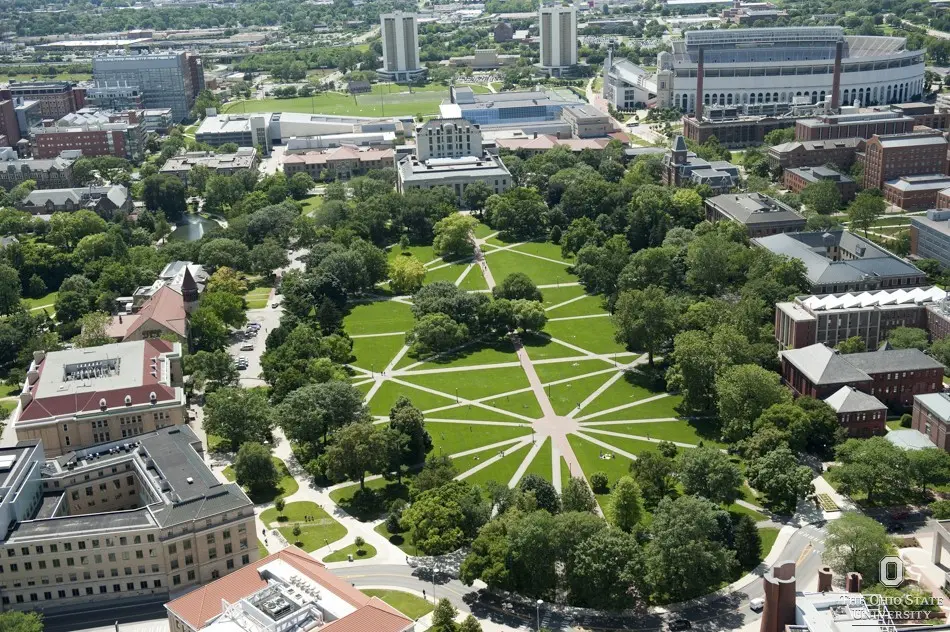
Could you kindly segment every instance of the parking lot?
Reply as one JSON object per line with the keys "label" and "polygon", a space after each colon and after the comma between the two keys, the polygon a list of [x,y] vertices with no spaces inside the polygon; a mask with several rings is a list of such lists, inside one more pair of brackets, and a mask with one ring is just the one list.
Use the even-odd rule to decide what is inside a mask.
{"label": "parking lot", "polygon": [[[266,308],[247,310],[247,317],[248,323],[260,323],[260,328],[255,336],[245,336],[246,329],[235,332],[231,337],[228,348],[229,355],[236,359],[243,356],[247,359],[247,368],[239,371],[240,375],[240,384],[245,387],[251,387],[265,384],[260,377],[261,367],[260,360],[265,348],[267,334],[278,326],[282,309],[279,305],[276,309],[270,305],[275,301],[280,299],[279,295],[270,297]],[[247,344],[252,344],[254,349],[246,350],[240,349]]]}

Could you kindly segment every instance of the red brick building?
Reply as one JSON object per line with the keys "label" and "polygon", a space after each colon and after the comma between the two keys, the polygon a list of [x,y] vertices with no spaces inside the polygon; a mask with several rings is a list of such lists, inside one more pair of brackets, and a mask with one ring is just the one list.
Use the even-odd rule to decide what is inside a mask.
{"label": "red brick building", "polygon": [[818,118],[798,119],[795,125],[795,139],[801,141],[809,141],[830,139],[863,138],[867,139],[875,135],[904,134],[912,132],[916,123],[913,117],[893,112],[864,112],[855,114],[830,115]]}
{"label": "red brick building", "polygon": [[806,167],[814,167],[832,164],[843,169],[849,168],[854,162],[857,148],[862,139],[858,138],[839,139],[815,141],[794,141],[773,146],[767,149],[767,160],[771,169],[788,169]]}
{"label": "red brick building", "polygon": [[943,392],[915,396],[912,417],[912,428],[924,434],[939,448],[950,451],[950,432],[947,431],[950,424],[950,396]]}
{"label": "red brick building", "polygon": [[938,204],[939,193],[950,187],[950,176],[938,173],[924,175],[906,176],[885,182],[882,192],[886,201],[906,211],[917,211],[935,208]]}
{"label": "red brick building", "polygon": [[785,186],[795,193],[799,193],[808,185],[826,181],[834,183],[839,192],[842,202],[849,202],[857,193],[857,183],[850,177],[825,166],[816,166],[814,167],[806,167],[786,169],[783,175]]}
{"label": "red brick building", "polygon": [[15,146],[21,137],[14,104],[13,100],[8,99],[0,101],[0,134],[6,137],[6,146]]}
{"label": "red brick building", "polygon": [[844,386],[824,401],[835,410],[839,423],[848,430],[848,435],[854,437],[866,437],[886,434],[887,407],[875,397],[849,386]]}
{"label": "red brick building", "polygon": [[[24,82],[12,83],[0,88],[0,99],[21,99],[39,101],[43,118],[59,119],[69,113],[73,112],[84,106],[77,103],[77,94],[73,84],[68,81],[49,81],[45,82]],[[83,89],[78,99],[83,103],[85,91]]]}
{"label": "red brick building", "polygon": [[860,391],[876,397],[891,409],[900,410],[911,408],[915,395],[942,391],[944,366],[931,357],[916,349],[884,350],[843,355],[821,344],[817,344],[804,348],[782,351],[781,356],[781,373],[784,381],[796,395],[806,395],[825,400],[845,386],[850,386]]}
{"label": "red brick building", "polygon": [[932,130],[905,134],[874,135],[867,140],[863,147],[864,177],[863,188],[872,188],[883,189],[886,182],[907,176],[941,174],[947,174],[947,163],[948,142],[940,132]]}

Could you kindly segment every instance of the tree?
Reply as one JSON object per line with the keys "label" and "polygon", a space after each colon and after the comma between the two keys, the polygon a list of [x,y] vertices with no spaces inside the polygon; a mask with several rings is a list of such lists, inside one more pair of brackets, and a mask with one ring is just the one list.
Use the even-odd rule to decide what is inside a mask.
{"label": "tree", "polygon": [[34,612],[22,612],[13,610],[0,613],[0,630],[7,632],[43,632],[44,628],[42,618],[42,614]]}
{"label": "tree", "polygon": [[277,498],[274,502],[275,509],[278,513],[279,518],[283,513],[285,506],[285,501],[282,496]]}
{"label": "tree", "polygon": [[728,505],[741,496],[740,488],[743,482],[742,473],[726,454],[715,448],[709,447],[699,447],[694,449],[685,450],[677,457],[676,470],[686,493],[701,496],[715,502]]}
{"label": "tree", "polygon": [[419,319],[407,335],[406,342],[411,348],[411,354],[417,357],[448,351],[457,347],[468,341],[469,337],[469,329],[463,324],[459,324],[445,313],[436,313],[427,315]]}
{"label": "tree", "polygon": [[533,493],[537,504],[537,508],[547,511],[553,515],[558,513],[561,508],[561,501],[557,492],[552,484],[541,476],[534,474],[526,474],[519,483],[519,490],[523,493]]}
{"label": "tree", "polygon": [[830,180],[822,180],[807,185],[801,192],[801,198],[803,203],[807,205],[809,209],[821,215],[829,215],[835,212],[841,204],[841,195],[836,183]]}
{"label": "tree", "polygon": [[297,172],[287,180],[287,184],[290,194],[296,201],[304,198],[309,194],[310,190],[314,188],[315,184],[311,176],[305,172]]}
{"label": "tree", "polygon": [[405,445],[401,455],[400,464],[409,465],[415,465],[424,461],[427,453],[432,450],[432,440],[425,428],[423,413],[417,407],[413,406],[410,400],[404,396],[400,396],[390,410],[389,416],[391,428],[406,437]]}
{"label": "tree", "polygon": [[261,491],[275,489],[280,479],[280,475],[273,461],[269,449],[257,442],[248,442],[241,445],[234,462],[234,469],[237,483],[252,490]]}
{"label": "tree", "polygon": [[143,200],[148,211],[162,211],[168,221],[174,222],[182,218],[187,209],[186,194],[184,185],[178,177],[170,174],[155,174],[144,179]]}
{"label": "tree", "polygon": [[[482,628],[480,623],[473,615],[469,614],[458,627],[458,632],[482,632]],[[472,184],[480,183],[479,180]],[[472,185],[471,185],[465,190],[467,191]]]}
{"label": "tree", "polygon": [[275,271],[288,265],[289,261],[286,250],[278,243],[272,239],[265,239],[262,243],[255,245],[251,250],[249,254],[250,258],[250,269],[254,272],[266,277],[272,275]]}
{"label": "tree", "polygon": [[387,448],[384,434],[371,423],[364,421],[355,421],[344,426],[333,433],[332,441],[323,456],[327,474],[331,478],[337,480],[349,480],[359,482],[361,491],[365,489],[365,473],[382,473],[387,463]]}
{"label": "tree", "polygon": [[456,499],[447,497],[441,493],[443,488],[435,488],[420,494],[405,511],[402,517],[402,524],[409,530],[409,541],[426,555],[441,555],[454,551],[466,542],[464,527],[465,517],[462,507]]}
{"label": "tree", "polygon": [[243,326],[246,322],[245,303],[242,296],[218,292],[205,292],[201,298],[199,305],[201,309],[208,310],[216,316],[225,324],[231,327],[237,328]]}
{"label": "tree", "polygon": [[636,482],[629,476],[622,476],[613,486],[607,513],[611,523],[623,531],[630,532],[639,522],[643,514],[643,502],[640,489]]}
{"label": "tree", "polygon": [[199,306],[190,316],[190,333],[193,346],[197,350],[213,351],[222,349],[227,344],[228,336],[228,327],[212,309]]}
{"label": "tree", "polygon": [[852,336],[840,342],[836,345],[836,349],[842,354],[859,353],[867,351],[867,346],[864,340],[861,336]]}
{"label": "tree", "polygon": [[930,346],[929,353],[945,366],[950,366],[950,338],[945,337],[934,341]]}
{"label": "tree", "polygon": [[907,457],[909,461],[909,477],[911,482],[917,486],[923,496],[927,496],[929,487],[945,484],[950,478],[950,454],[939,448],[934,447],[907,451]]}
{"label": "tree", "polygon": [[607,610],[643,609],[647,592],[643,579],[643,554],[635,536],[615,529],[603,529],[582,542],[569,553],[570,563],[566,565],[567,570],[566,577],[572,605]]}
{"label": "tree", "polygon": [[881,559],[892,553],[893,547],[884,527],[873,519],[858,512],[846,512],[838,519],[828,523],[822,559],[838,576],[844,576],[850,572],[860,572],[868,584],[872,584],[880,578],[878,573]]}
{"label": "tree", "polygon": [[474,244],[472,240],[471,233],[477,224],[477,220],[469,216],[456,213],[437,222],[434,227],[435,236],[433,242],[433,250],[435,254],[447,260],[471,257],[474,252]]}
{"label": "tree", "polygon": [[594,512],[597,506],[595,497],[584,479],[580,477],[575,477],[571,476],[567,481],[562,491],[561,499],[562,509],[565,513],[570,512]]}
{"label": "tree", "polygon": [[544,229],[544,218],[548,212],[548,207],[536,189],[519,187],[510,189],[503,194],[490,196],[484,205],[485,215],[490,225],[501,232],[502,236],[507,239],[520,240],[527,240],[536,238],[542,234]]}
{"label": "tree", "polygon": [[433,612],[432,621],[432,627],[429,629],[433,632],[455,632],[456,629],[455,618],[458,612],[448,599],[442,597],[437,604]]}
{"label": "tree", "polygon": [[236,270],[226,266],[222,266],[217,269],[208,279],[205,289],[207,293],[218,292],[222,292],[237,295],[244,295],[247,291],[247,285]]}
{"label": "tree", "polygon": [[612,320],[616,329],[615,340],[630,349],[647,349],[649,364],[653,367],[654,355],[671,343],[677,327],[679,309],[674,300],[668,297],[665,291],[652,285],[645,290],[630,290],[622,292],[617,300]]}
{"label": "tree", "polygon": [[754,520],[750,515],[741,514],[735,517],[733,528],[734,548],[739,566],[743,569],[753,569],[762,559],[761,536]]}
{"label": "tree", "polygon": [[0,263],[0,314],[7,315],[11,313],[19,307],[21,292],[21,282],[19,274],[16,269],[5,263]]}
{"label": "tree", "polygon": [[883,215],[886,209],[886,203],[879,193],[866,190],[859,193],[851,203],[848,208],[848,217],[852,226],[862,229],[866,238],[869,229],[879,217]]}
{"label": "tree", "polygon": [[641,490],[646,506],[653,508],[665,497],[671,495],[675,487],[673,476],[673,460],[657,452],[646,451],[638,455],[638,460],[631,462],[630,471]]}
{"label": "tree", "polygon": [[609,480],[607,474],[602,471],[597,471],[590,475],[590,481],[592,489],[596,493],[606,493],[609,488]]}
{"label": "tree", "polygon": [[82,316],[80,320],[81,326],[81,332],[74,341],[77,347],[84,348],[104,345],[114,342],[114,339],[108,335],[107,330],[113,318],[108,313],[102,312],[91,312]]}
{"label": "tree", "polygon": [[185,366],[185,373],[191,375],[192,383],[197,389],[212,392],[218,388],[225,386],[235,386],[239,378],[239,373],[230,354],[223,350],[216,351],[198,351],[183,358]]}
{"label": "tree", "polygon": [[207,395],[205,407],[204,428],[209,434],[213,434],[229,442],[232,450],[237,450],[241,445],[250,441],[261,443],[270,442],[273,424],[270,406],[261,390],[225,387]]}
{"label": "tree", "polygon": [[199,253],[198,260],[204,265],[214,269],[224,266],[237,270],[247,270],[249,266],[249,251],[246,245],[237,240],[225,238],[218,238],[207,241],[203,240]]}
{"label": "tree", "polygon": [[673,500],[665,497],[657,506],[651,528],[653,538],[646,547],[645,562],[647,580],[656,593],[672,601],[680,601],[705,594],[730,576],[736,563],[734,552],[725,547],[721,540],[720,511],[709,500],[696,496],[683,496]]}
{"label": "tree", "polygon": [[356,546],[358,554],[362,554],[363,548],[366,544],[365,539],[361,536],[357,536],[354,540],[354,545]]}
{"label": "tree", "polygon": [[544,328],[548,318],[544,308],[543,304],[537,301],[521,299],[511,301],[515,325],[523,331],[529,331],[540,332]]}
{"label": "tree", "polygon": [[869,506],[874,503],[881,492],[885,492],[886,498],[900,498],[909,485],[908,474],[909,464],[906,452],[882,437],[872,437],[866,440],[850,439],[839,445],[836,451],[836,457],[840,464],[832,470],[833,474],[842,484],[846,492],[865,492]]}
{"label": "tree", "polygon": [[887,336],[887,340],[891,347],[895,349],[909,349],[914,348],[922,350],[926,350],[928,346],[928,337],[927,332],[923,329],[912,327],[896,327],[889,332]]}
{"label": "tree", "polygon": [[413,256],[398,256],[391,262],[389,267],[390,287],[396,294],[405,295],[415,294],[423,285],[426,273],[426,269],[423,263]]}
{"label": "tree", "polygon": [[775,512],[782,514],[793,514],[800,501],[812,491],[812,483],[813,473],[809,467],[800,465],[793,452],[787,447],[782,446],[753,461],[748,472],[749,481],[752,487],[765,494]]}
{"label": "tree", "polygon": [[493,193],[492,189],[483,181],[477,180],[465,186],[462,196],[463,202],[466,208],[473,210],[479,211],[483,209],[487,200]]}
{"label": "tree", "polygon": [[716,389],[718,397],[718,408],[722,423],[722,434],[726,441],[737,442],[751,435],[754,422],[766,408],[774,404],[791,401],[791,396],[786,388],[781,384],[778,376],[771,371],[755,365],[745,364],[730,367],[723,370],[716,380]]}
{"label": "tree", "polygon": [[501,282],[493,288],[492,293],[495,298],[503,298],[511,300],[521,299],[539,302],[543,300],[543,295],[527,274],[516,272],[505,277]]}
{"label": "tree", "polygon": [[425,491],[443,486],[453,480],[459,473],[448,456],[441,456],[429,455],[422,469],[417,476],[413,479],[410,494],[411,498],[415,498]]}

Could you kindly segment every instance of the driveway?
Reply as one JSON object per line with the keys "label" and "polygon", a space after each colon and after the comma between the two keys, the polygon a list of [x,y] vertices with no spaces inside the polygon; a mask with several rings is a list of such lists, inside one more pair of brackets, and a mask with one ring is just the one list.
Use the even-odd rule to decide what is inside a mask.
{"label": "driveway", "polygon": [[[247,358],[248,362],[247,369],[240,371],[240,386],[251,387],[265,385],[260,376],[261,372],[261,357],[265,349],[265,343],[268,333],[278,326],[282,310],[281,305],[276,308],[271,307],[274,297],[273,291],[265,308],[247,310],[247,316],[248,324],[259,323],[260,327],[257,335],[245,337],[244,330],[235,331],[230,338],[227,350],[229,354],[236,359],[242,356]],[[253,350],[241,350],[242,345],[253,344]]]}
{"label": "driveway", "polygon": [[260,163],[259,170],[263,176],[276,174],[281,168],[281,164],[282,158],[286,150],[286,146],[273,146],[270,155],[263,158]]}

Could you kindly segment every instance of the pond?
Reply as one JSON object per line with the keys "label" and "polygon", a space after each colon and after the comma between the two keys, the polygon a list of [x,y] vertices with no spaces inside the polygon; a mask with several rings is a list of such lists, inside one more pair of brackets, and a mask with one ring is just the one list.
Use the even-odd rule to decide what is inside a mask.
{"label": "pond", "polygon": [[200,239],[207,232],[218,226],[216,222],[206,219],[194,214],[186,214],[184,218],[184,223],[178,225],[169,237],[169,241],[195,241]]}

